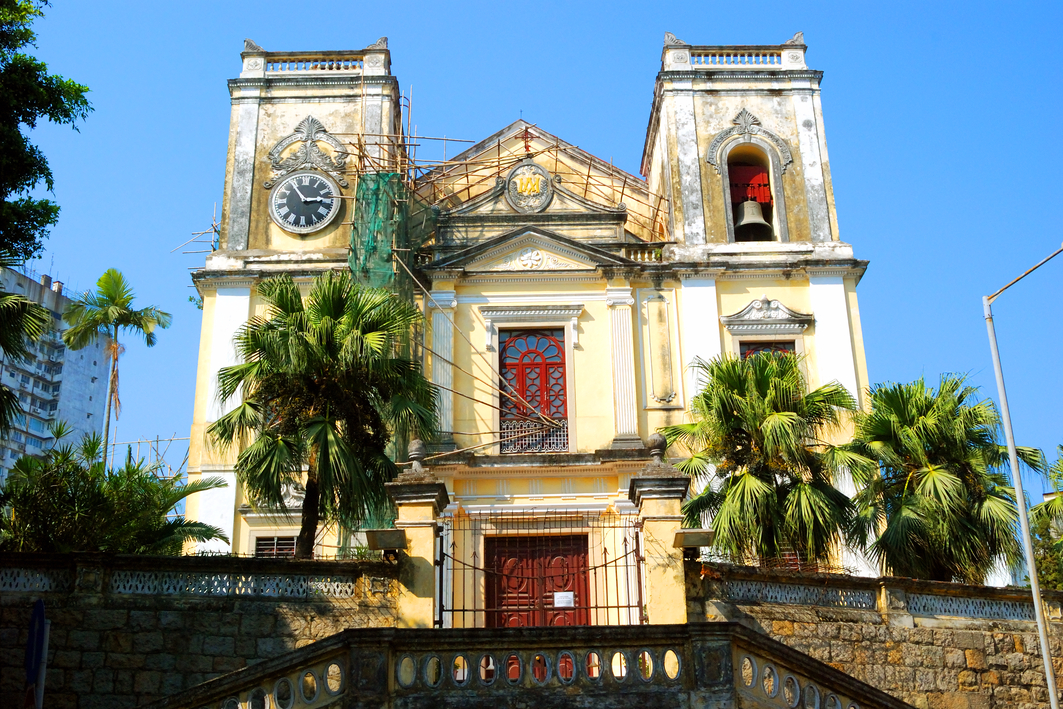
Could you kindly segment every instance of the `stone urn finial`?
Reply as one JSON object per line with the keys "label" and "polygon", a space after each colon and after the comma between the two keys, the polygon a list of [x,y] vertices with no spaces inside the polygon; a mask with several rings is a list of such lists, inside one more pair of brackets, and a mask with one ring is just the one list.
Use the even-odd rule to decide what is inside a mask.
{"label": "stone urn finial", "polygon": [[411,467],[413,472],[417,474],[422,474],[424,470],[422,462],[426,456],[427,450],[425,444],[419,439],[413,439],[408,446],[408,458],[412,463]]}
{"label": "stone urn finial", "polygon": [[682,473],[665,460],[664,456],[668,446],[667,439],[660,432],[655,432],[646,440],[646,446],[649,450],[651,461],[638,473],[638,477],[683,477]]}
{"label": "stone urn finial", "polygon": [[667,447],[667,440],[661,433],[655,432],[647,439],[647,446],[652,460],[658,464],[663,462],[663,457]]}

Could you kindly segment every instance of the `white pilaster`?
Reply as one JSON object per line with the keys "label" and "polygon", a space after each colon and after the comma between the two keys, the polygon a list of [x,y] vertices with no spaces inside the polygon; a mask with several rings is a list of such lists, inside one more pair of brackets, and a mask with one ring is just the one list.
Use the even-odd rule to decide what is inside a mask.
{"label": "white pilaster", "polygon": [[233,339],[237,332],[247,322],[250,311],[250,287],[245,288],[219,288],[215,299],[212,330],[208,399],[207,422],[213,422],[233,409],[239,402],[239,395],[234,396],[224,403],[219,400],[217,375],[221,368],[235,365],[239,362]]}
{"label": "white pilaster", "polygon": [[244,250],[248,248],[248,239],[254,178],[255,154],[258,129],[259,101],[258,90],[251,88],[240,88],[240,95],[234,95],[232,101],[238,106],[236,118],[233,165],[229,197],[229,217],[227,231],[227,250]]}
{"label": "white pilaster", "polygon": [[196,550],[200,552],[231,553],[234,537],[234,523],[236,511],[236,497],[237,485],[235,472],[231,470],[215,470],[204,469],[201,474],[201,478],[220,477],[227,483],[226,487],[213,489],[197,493],[198,503],[197,521],[220,528],[230,540],[229,544],[217,539],[206,542],[196,542]]}
{"label": "white pilaster", "polygon": [[[810,277],[810,297],[815,323],[815,348],[819,386],[836,380],[850,392],[859,401],[862,395],[858,385],[844,281],[841,276],[814,276]],[[877,566],[864,554],[844,548],[842,555],[842,565],[861,576],[877,577],[879,573]],[[837,482],[838,489],[851,498],[856,494],[856,487],[849,471],[844,471]]]}
{"label": "white pilaster", "polygon": [[609,308],[612,338],[612,365],[615,432],[612,448],[642,448],[643,444],[638,434],[637,403],[634,369],[632,311],[634,300],[630,287],[607,287],[606,292],[606,303]]}
{"label": "white pilaster", "polygon": [[[219,400],[217,375],[221,368],[236,365],[239,361],[233,339],[237,332],[247,321],[250,311],[250,287],[218,288],[215,299],[211,334],[210,371],[208,382],[207,423],[214,422],[240,404],[240,395],[236,394],[224,403]],[[230,545],[218,540],[196,543],[197,551],[220,552],[229,552],[234,535],[237,484],[234,470],[213,470],[204,469],[201,477],[221,477],[226,480],[228,486],[200,492],[197,496],[198,504],[197,521],[218,527],[230,538]]]}
{"label": "white pilaster", "polygon": [[811,238],[815,242],[824,242],[832,239],[820,144],[819,126],[815,109],[812,90],[805,91],[795,91],[793,97],[798,136],[799,151],[801,156]]}
{"label": "white pilaster", "polygon": [[815,348],[819,381],[820,385],[836,380],[859,400],[862,395],[858,388],[855,362],[844,281],[841,276],[813,276],[809,278],[811,304],[815,321]]}
{"label": "white pilaster", "polygon": [[[429,303],[432,308],[431,326],[432,330],[432,351],[453,362],[454,356],[453,342],[454,336],[452,320],[457,303],[455,291],[433,290]],[[444,431],[454,431],[454,395],[451,391],[454,387],[453,365],[433,355],[432,359],[431,382],[439,386],[438,416],[439,430]],[[443,433],[443,441],[449,441],[452,435]]]}
{"label": "white pilaster", "polygon": [[686,387],[685,401],[689,402],[698,392],[698,374],[691,366],[696,357],[706,361],[719,357],[722,352],[718,305],[715,278],[694,277],[682,279],[682,319],[680,325],[682,335],[683,357]]}
{"label": "white pilaster", "polygon": [[675,82],[673,87],[687,89],[674,92],[672,100],[674,114],[678,170],[683,214],[683,243],[690,245],[706,243],[704,210],[701,177],[701,168],[695,121],[693,92],[688,82],[685,87],[682,82]]}

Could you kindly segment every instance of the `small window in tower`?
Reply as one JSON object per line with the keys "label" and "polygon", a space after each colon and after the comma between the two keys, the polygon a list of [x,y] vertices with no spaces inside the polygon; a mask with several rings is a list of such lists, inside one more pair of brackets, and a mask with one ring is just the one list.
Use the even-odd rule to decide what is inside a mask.
{"label": "small window in tower", "polygon": [[743,145],[735,148],[728,154],[728,172],[735,242],[763,241],[775,240],[774,213],[775,202],[773,198],[769,158],[758,148],[752,145]]}
{"label": "small window in tower", "polygon": [[739,343],[740,355],[743,358],[762,352],[785,353],[793,354],[796,350],[795,341],[750,341]]}

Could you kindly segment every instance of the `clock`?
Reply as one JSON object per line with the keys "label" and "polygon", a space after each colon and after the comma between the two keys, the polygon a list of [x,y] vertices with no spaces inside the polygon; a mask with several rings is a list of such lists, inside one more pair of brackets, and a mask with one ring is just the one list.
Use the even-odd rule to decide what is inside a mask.
{"label": "clock", "polygon": [[325,227],[334,219],[340,210],[339,190],[336,184],[328,177],[315,171],[298,171],[290,174],[277,183],[270,192],[269,200],[271,217],[276,224],[286,231],[299,234],[312,233]]}

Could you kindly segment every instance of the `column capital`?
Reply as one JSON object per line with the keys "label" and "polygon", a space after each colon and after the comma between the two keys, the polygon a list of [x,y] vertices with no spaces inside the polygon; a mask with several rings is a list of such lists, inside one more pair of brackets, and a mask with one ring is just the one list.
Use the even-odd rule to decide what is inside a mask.
{"label": "column capital", "polygon": [[606,304],[609,307],[626,306],[634,306],[634,301],[632,288],[628,287],[606,287]]}
{"label": "column capital", "polygon": [[430,298],[428,302],[429,307],[439,309],[453,309],[457,307],[456,290],[432,290],[430,293]]}

